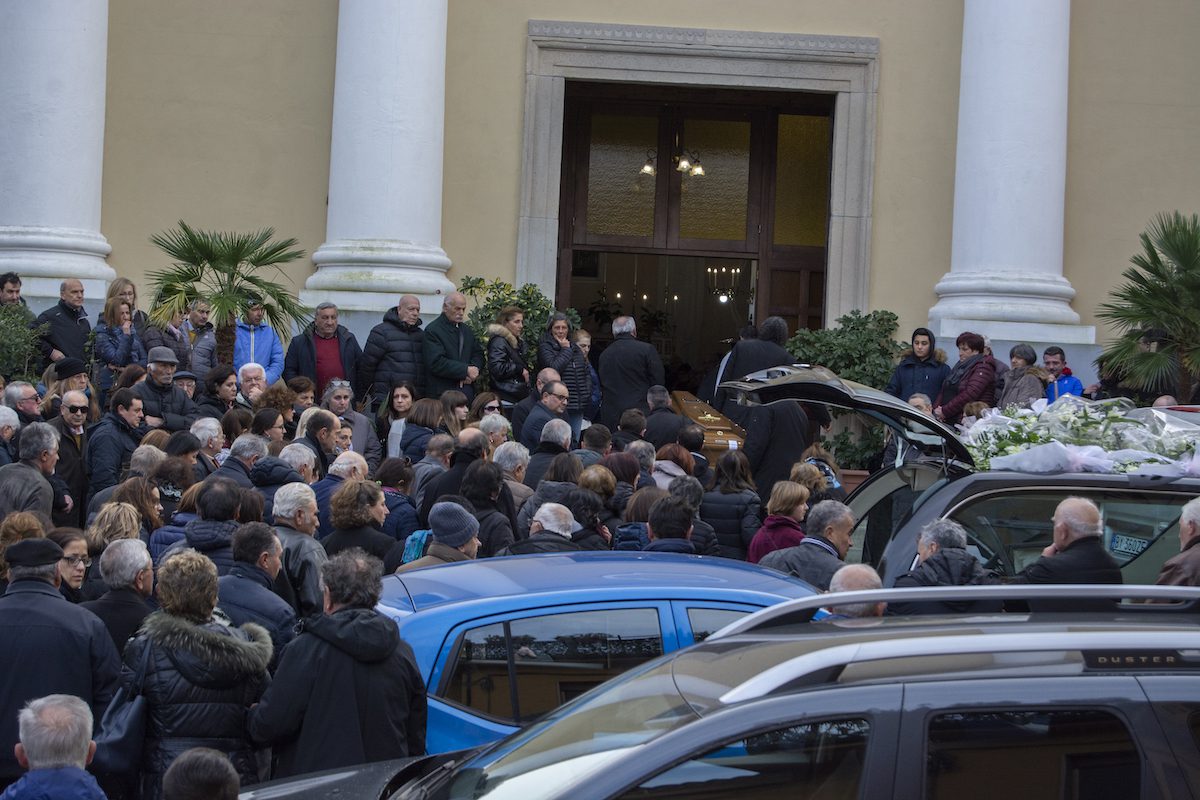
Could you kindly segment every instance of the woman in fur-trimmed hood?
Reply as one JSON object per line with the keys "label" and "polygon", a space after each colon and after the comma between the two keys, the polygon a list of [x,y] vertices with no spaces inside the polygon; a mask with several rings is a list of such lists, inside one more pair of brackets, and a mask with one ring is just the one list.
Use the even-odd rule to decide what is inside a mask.
{"label": "woman in fur-trimmed hood", "polygon": [[266,630],[252,623],[236,629],[218,612],[214,618],[218,589],[217,567],[205,556],[189,548],[167,559],[158,570],[158,596],[163,609],[147,617],[138,635],[126,645],[121,680],[125,686],[134,682],[149,649],[143,687],[148,707],[141,780],[143,800],[160,798],[162,777],[174,759],[192,747],[209,747],[226,754],[238,771],[243,786],[258,781],[254,751],[244,727],[245,711],[260,699],[270,679],[266,669],[272,654],[272,642]]}
{"label": "woman in fur-trimmed hood", "polygon": [[1037,363],[1036,351],[1029,344],[1021,343],[1014,346],[1010,351],[1010,370],[1007,375],[1003,391],[995,407],[1002,410],[1010,406],[1029,408],[1033,402],[1044,397],[1046,388],[1053,380],[1052,376]]}
{"label": "woman in fur-trimmed hood", "polygon": [[516,306],[507,306],[498,313],[496,323],[488,325],[487,362],[491,389],[504,400],[515,403],[523,399],[530,392],[529,375],[526,356],[528,347],[523,337],[524,310]]}

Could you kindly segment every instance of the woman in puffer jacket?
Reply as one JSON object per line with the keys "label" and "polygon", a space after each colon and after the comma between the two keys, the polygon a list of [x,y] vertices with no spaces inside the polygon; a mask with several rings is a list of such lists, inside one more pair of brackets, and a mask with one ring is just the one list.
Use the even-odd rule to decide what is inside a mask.
{"label": "woman in puffer jacket", "polygon": [[144,694],[148,705],[141,780],[143,800],[155,800],[161,796],[163,774],[177,757],[192,747],[209,747],[227,755],[238,772],[243,786],[257,782],[258,776],[254,749],[247,736],[244,722],[247,709],[259,701],[270,679],[266,670],[274,649],[267,630],[252,623],[234,629],[222,615],[213,616],[218,594],[218,571],[210,559],[190,549],[169,557],[158,570],[158,598],[162,608],[145,619],[140,633],[126,645],[121,680],[124,685],[132,685],[145,660]]}
{"label": "woman in puffer jacket", "polygon": [[516,306],[507,306],[499,312],[495,323],[488,326],[487,358],[490,388],[504,400],[514,404],[528,396],[530,385],[526,354],[528,347],[523,337],[524,323],[524,310]]}
{"label": "woman in puffer jacket", "polygon": [[591,401],[591,379],[587,358],[577,343],[570,341],[570,323],[566,315],[556,311],[550,318],[546,329],[539,342],[539,364],[542,369],[551,368],[558,372],[569,393],[567,404],[567,418],[571,425],[573,442],[579,442],[584,414]]}
{"label": "woman in puffer jacket", "polygon": [[748,460],[742,450],[731,450],[722,454],[716,464],[714,488],[704,494],[699,516],[715,530],[722,557],[746,560],[748,547],[761,524],[760,509],[761,501],[751,476]]}

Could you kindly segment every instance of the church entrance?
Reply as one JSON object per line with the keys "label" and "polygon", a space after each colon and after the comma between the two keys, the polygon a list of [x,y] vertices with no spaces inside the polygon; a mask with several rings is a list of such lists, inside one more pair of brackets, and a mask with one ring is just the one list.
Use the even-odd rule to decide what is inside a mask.
{"label": "church entrance", "polygon": [[834,96],[821,94],[673,88],[570,82],[566,83],[556,303],[578,309],[600,352],[610,337],[610,319],[621,314],[636,317],[640,336],[656,344],[667,367],[669,388],[694,390],[706,371],[718,362],[742,327],[772,315],[784,317],[792,329],[823,326]]}

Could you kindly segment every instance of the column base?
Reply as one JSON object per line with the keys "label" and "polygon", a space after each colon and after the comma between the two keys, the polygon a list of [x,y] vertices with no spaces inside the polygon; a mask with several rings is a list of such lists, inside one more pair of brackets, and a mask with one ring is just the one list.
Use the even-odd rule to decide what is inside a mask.
{"label": "column base", "polygon": [[940,299],[930,311],[930,319],[969,319],[1021,323],[1046,323],[1078,327],[1081,317],[1069,307],[1076,292],[1063,276],[997,270],[993,272],[968,271],[947,273],[934,287]]}
{"label": "column base", "polygon": [[22,277],[22,295],[35,314],[59,301],[61,282],[68,278],[78,278],[84,283],[85,305],[93,316],[101,310],[108,283],[117,275],[104,259],[111,253],[111,246],[98,231],[50,227],[0,226],[0,273],[12,271]]}
{"label": "column base", "polygon": [[422,316],[427,322],[440,313],[445,295],[455,290],[455,285],[444,276],[452,262],[439,246],[424,243],[394,240],[341,240],[323,244],[312,256],[318,271],[307,279],[299,299],[310,307],[324,301],[338,304],[340,322],[356,335],[361,346],[372,327],[380,322],[388,309],[396,306],[401,295],[412,294],[421,301]]}

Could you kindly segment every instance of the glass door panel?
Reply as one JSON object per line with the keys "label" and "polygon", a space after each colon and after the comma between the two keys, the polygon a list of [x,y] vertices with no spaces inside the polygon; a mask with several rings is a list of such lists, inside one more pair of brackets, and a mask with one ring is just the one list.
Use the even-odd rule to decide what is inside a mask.
{"label": "glass door panel", "polygon": [[679,238],[686,239],[733,241],[746,241],[750,178],[751,122],[739,120],[685,119],[683,123],[681,156],[690,157],[690,169],[680,172]]}
{"label": "glass door panel", "polygon": [[827,116],[806,116],[781,113],[778,117],[775,183],[775,204],[773,245],[826,247],[829,198],[832,120]]}
{"label": "glass door panel", "polygon": [[588,177],[586,203],[587,231],[589,236],[653,238],[655,231],[655,217],[657,180],[655,171],[644,171],[647,164],[654,166],[659,121],[657,116],[649,116],[596,112],[590,117],[591,138],[588,156]]}

